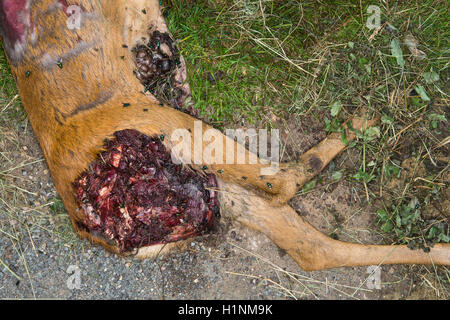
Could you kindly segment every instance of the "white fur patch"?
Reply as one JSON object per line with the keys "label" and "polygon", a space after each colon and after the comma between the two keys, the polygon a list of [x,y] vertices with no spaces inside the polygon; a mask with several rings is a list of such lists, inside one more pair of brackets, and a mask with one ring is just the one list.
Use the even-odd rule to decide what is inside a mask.
{"label": "white fur patch", "polygon": [[90,42],[80,41],[72,48],[58,57],[54,57],[47,53],[44,53],[41,58],[40,61],[44,68],[49,69],[56,67],[58,62],[62,60],[62,61],[75,57],[88,50],[94,47],[94,42]]}
{"label": "white fur patch", "polygon": [[77,5],[71,5],[67,8],[66,12],[68,16],[67,22],[67,26],[69,30],[73,30],[82,28],[81,27],[82,20],[83,16],[83,13],[81,7]]}

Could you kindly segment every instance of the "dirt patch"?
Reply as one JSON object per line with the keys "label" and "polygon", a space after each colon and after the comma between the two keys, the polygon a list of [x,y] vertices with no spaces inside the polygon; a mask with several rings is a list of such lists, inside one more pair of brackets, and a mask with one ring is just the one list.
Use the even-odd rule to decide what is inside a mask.
{"label": "dirt patch", "polygon": [[326,137],[326,133],[323,129],[323,121],[312,116],[297,117],[285,114],[282,118],[278,118],[275,123],[276,127],[282,128],[281,136],[283,143],[283,147],[281,157],[282,161],[295,161],[302,154],[314,146]]}

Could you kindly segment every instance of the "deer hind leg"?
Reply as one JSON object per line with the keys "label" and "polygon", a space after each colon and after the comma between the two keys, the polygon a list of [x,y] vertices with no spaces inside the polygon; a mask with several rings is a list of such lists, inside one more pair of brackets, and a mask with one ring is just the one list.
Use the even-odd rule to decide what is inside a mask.
{"label": "deer hind leg", "polygon": [[[207,166],[209,170],[217,172],[222,179],[228,182],[236,183],[242,186],[251,186],[257,188],[260,196],[269,199],[273,206],[280,206],[287,203],[303,185],[325,168],[330,161],[347,147],[343,142],[340,134],[331,134],[316,146],[312,148],[300,157],[298,161],[280,164],[273,170],[273,163],[269,165],[261,162],[254,153],[247,150],[241,145],[226,136],[219,134],[215,139],[225,139],[224,153],[219,164],[213,164],[206,162],[201,164]],[[356,117],[347,123],[352,123],[353,129],[360,130],[364,130],[376,123],[376,119],[368,120],[364,117]],[[352,141],[356,135],[352,130],[348,129],[346,131],[347,140]],[[193,143],[192,148],[193,155],[201,145]],[[237,157],[239,152],[245,155],[241,160]],[[203,136],[210,136],[204,132],[211,129],[207,127],[203,132]],[[207,147],[207,143],[203,142],[203,151]],[[251,165],[252,158],[256,160]],[[243,162],[248,164],[238,164]],[[230,162],[234,164],[226,164]]]}
{"label": "deer hind leg", "polygon": [[[268,199],[274,207],[286,204],[302,186],[321,171],[335,157],[346,148],[340,134],[331,134],[316,146],[312,148],[300,157],[297,162],[283,163],[273,171],[272,164],[263,163],[258,157],[233,139],[208,125],[188,115],[166,107],[162,107],[161,111],[145,114],[140,119],[147,122],[138,128],[144,133],[149,134],[145,127],[150,123],[156,124],[161,133],[169,138],[164,141],[168,148],[178,158],[176,149],[185,143],[189,144],[181,149],[185,150],[190,149],[187,158],[180,157],[182,162],[191,164],[194,168],[215,174],[223,180],[230,183],[235,183],[248,188],[252,187],[257,189],[259,196]],[[376,123],[376,119],[368,120],[364,117],[356,117],[350,120],[355,130],[364,130]],[[352,130],[346,129],[347,141],[352,141],[356,135]],[[180,129],[187,134],[177,141],[177,134]],[[160,108],[153,106],[154,111]],[[140,100],[142,104],[144,107],[144,101]]]}
{"label": "deer hind leg", "polygon": [[289,206],[274,207],[267,201],[259,197],[254,191],[243,188],[235,184],[229,184],[225,183],[221,195],[221,205],[224,206],[223,214],[231,215],[235,220],[250,228],[263,233],[281,248],[285,250],[304,270],[318,270],[327,268],[357,266],[387,264],[425,264],[450,265],[450,244],[435,244],[428,254],[421,250],[412,250],[403,245],[399,246],[381,245],[364,245],[337,241],[326,236],[312,226],[301,217]]}
{"label": "deer hind leg", "polygon": [[[283,187],[279,194],[272,200],[272,205],[281,205],[286,204],[303,185],[323,170],[329,163],[332,160],[348,146],[342,141],[342,134],[332,133],[318,144],[300,156],[297,162],[291,162],[286,164],[281,167],[285,174],[285,180],[282,185]],[[354,130],[363,131],[372,126],[377,122],[377,118],[368,120],[366,112],[364,110],[362,117],[356,116],[345,123],[346,129],[346,135],[347,143],[357,138]]]}

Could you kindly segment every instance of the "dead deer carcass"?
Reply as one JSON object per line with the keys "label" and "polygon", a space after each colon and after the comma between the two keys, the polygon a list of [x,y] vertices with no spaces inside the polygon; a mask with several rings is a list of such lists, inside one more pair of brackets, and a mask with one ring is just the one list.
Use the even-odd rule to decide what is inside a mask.
{"label": "dead deer carcass", "polygon": [[[411,250],[404,246],[361,245],[337,241],[325,236],[301,218],[287,203],[301,186],[318,173],[345,148],[340,136],[332,134],[299,158],[297,162],[280,164],[278,173],[269,177],[260,173],[265,164],[230,164],[226,157],[240,147],[235,141],[217,132],[216,139],[221,139],[225,147],[221,160],[211,164],[198,162],[190,166],[176,165],[168,154],[175,146],[169,139],[176,130],[185,128],[192,136],[197,129],[195,109],[185,103],[190,93],[186,82],[185,63],[175,46],[160,11],[158,0],[41,0],[0,0],[0,31],[22,101],[46,159],[56,187],[69,213],[73,226],[80,236],[120,254],[134,254],[143,259],[178,246],[185,240],[209,228],[221,207],[237,221],[266,235],[289,254],[303,269],[310,270],[346,266],[401,263],[450,265],[450,244],[436,244],[429,253]],[[363,130],[374,123],[363,114],[350,121],[354,129]],[[192,155],[208,144],[203,141],[199,144],[193,140],[189,146]],[[347,140],[356,138],[352,130],[347,130]],[[203,123],[201,133],[213,128]],[[245,149],[246,160],[252,155]]]}

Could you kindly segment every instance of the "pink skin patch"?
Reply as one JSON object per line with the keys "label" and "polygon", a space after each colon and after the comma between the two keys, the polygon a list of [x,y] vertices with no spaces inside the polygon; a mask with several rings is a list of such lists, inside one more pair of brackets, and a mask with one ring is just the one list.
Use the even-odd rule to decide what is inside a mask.
{"label": "pink skin patch", "polygon": [[59,5],[60,5],[62,10],[66,13],[66,15],[70,17],[74,12],[71,10],[70,9],[71,7],[76,6],[80,8],[82,12],[83,11],[86,11],[83,6],[79,5],[72,5],[74,4],[69,5],[66,0],[58,0]]}
{"label": "pink skin patch", "polygon": [[67,4],[66,0],[58,0],[58,2],[61,6],[64,12],[66,12],[69,5]]}
{"label": "pink skin patch", "polygon": [[30,19],[29,0],[4,0],[0,2],[0,31],[4,39],[9,42],[9,46],[14,47],[17,41],[24,42],[27,30],[30,25]]}

